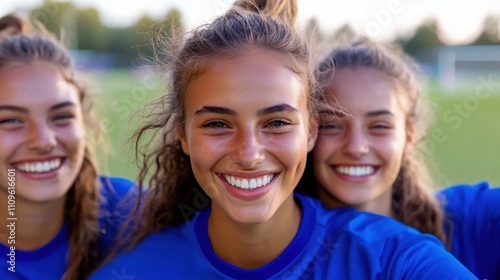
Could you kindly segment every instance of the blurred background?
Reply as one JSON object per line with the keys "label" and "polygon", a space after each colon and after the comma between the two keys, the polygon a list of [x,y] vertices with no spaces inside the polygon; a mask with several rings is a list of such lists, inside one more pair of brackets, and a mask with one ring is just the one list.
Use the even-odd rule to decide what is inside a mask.
{"label": "blurred background", "polygon": [[[426,92],[436,106],[435,123],[427,141],[427,154],[437,183],[436,189],[452,184],[464,182],[470,183],[487,180],[494,185],[500,185],[500,0],[453,1],[437,0],[432,1],[372,0],[339,1],[327,0],[298,0],[299,8],[298,24],[302,30],[316,37],[323,46],[329,46],[337,39],[360,33],[385,42],[397,42],[420,63],[426,74]],[[167,36],[172,30],[187,31],[225,12],[232,5],[233,0],[175,0],[109,1],[87,0],[64,1],[52,0],[5,0],[0,3],[0,14],[18,11],[39,22],[62,39],[73,55],[80,75],[91,91],[96,94],[98,120],[106,127],[107,147],[100,145],[99,157],[102,173],[133,178],[137,175],[132,145],[127,143],[138,121],[130,121],[131,114],[164,91],[165,85],[151,67],[153,54],[150,34],[152,29],[161,27]]]}

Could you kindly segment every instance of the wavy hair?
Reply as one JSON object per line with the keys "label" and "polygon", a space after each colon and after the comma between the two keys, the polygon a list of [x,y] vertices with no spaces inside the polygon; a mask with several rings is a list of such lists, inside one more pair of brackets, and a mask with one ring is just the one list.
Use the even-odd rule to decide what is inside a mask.
{"label": "wavy hair", "polygon": [[[138,186],[146,186],[139,196],[139,203],[135,209],[137,225],[131,246],[135,245],[148,234],[170,226],[176,226],[188,221],[199,211],[209,206],[211,200],[203,191],[194,177],[188,156],[184,154],[177,134],[179,129],[183,129],[186,92],[191,81],[207,69],[213,59],[224,58],[236,58],[251,50],[258,49],[271,53],[279,57],[284,66],[294,72],[304,85],[312,124],[320,106],[326,106],[324,102],[319,102],[321,93],[318,87],[314,73],[315,67],[309,48],[309,44],[293,26],[297,10],[295,0],[276,0],[274,1],[237,1],[229,11],[209,24],[199,27],[186,36],[184,40],[158,38],[156,58],[160,73],[167,78],[168,90],[162,97],[150,103],[144,110],[146,114],[145,125],[136,131],[133,136],[136,153],[141,168],[138,180]],[[315,125],[311,125],[311,129],[317,129]]]}
{"label": "wavy hair", "polygon": [[[397,177],[392,186],[392,209],[396,215],[396,219],[405,224],[413,227],[422,232],[433,234],[446,244],[446,236],[443,229],[444,213],[432,190],[433,183],[428,169],[423,157],[424,153],[424,141],[432,120],[430,106],[423,97],[419,79],[420,75],[418,64],[398,46],[378,43],[364,37],[360,37],[335,48],[319,65],[319,72],[328,72],[337,71],[346,68],[370,68],[381,72],[392,78],[402,90],[397,91],[401,98],[406,99],[410,105],[406,117],[406,127],[412,130],[413,134],[411,143],[406,144],[414,146],[410,153],[405,153],[402,160],[402,164]],[[315,179],[311,164],[308,164],[302,182],[315,182],[319,186]],[[317,189],[305,189],[308,194],[317,195]]]}
{"label": "wavy hair", "polygon": [[[65,210],[65,220],[68,226],[69,252],[69,265],[63,277],[64,280],[85,279],[94,270],[103,258],[99,249],[98,240],[100,233],[98,223],[99,183],[96,164],[89,141],[87,141],[84,154],[84,159],[78,176],[66,195]],[[92,103],[86,90],[75,80],[73,64],[68,50],[51,34],[40,25],[36,25],[36,31],[27,20],[17,14],[10,14],[0,18],[0,69],[13,64],[28,63],[39,60],[50,62],[58,68],[67,82],[74,85],[78,90],[86,126],[92,128],[96,128],[97,124],[92,121]],[[98,139],[97,128],[92,135],[95,136],[94,140]]]}

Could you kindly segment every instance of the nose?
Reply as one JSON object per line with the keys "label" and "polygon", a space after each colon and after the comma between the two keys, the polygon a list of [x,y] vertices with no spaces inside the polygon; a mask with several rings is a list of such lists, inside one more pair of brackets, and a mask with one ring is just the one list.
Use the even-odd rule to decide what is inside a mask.
{"label": "nose", "polygon": [[237,164],[241,167],[246,169],[254,167],[264,160],[265,157],[264,150],[258,136],[258,133],[254,129],[250,128],[246,128],[241,130],[235,138],[234,140],[236,144],[235,149],[233,153],[233,162]]}
{"label": "nose", "polygon": [[369,145],[365,135],[362,129],[357,129],[350,127],[345,135],[343,143],[342,152],[346,155],[354,159],[359,159],[365,155],[369,153]]}
{"label": "nose", "polygon": [[52,128],[50,128],[47,124],[43,123],[37,123],[30,126],[28,135],[27,144],[28,149],[37,151],[41,153],[47,153],[51,151],[55,146],[57,142],[56,141],[55,133]]}

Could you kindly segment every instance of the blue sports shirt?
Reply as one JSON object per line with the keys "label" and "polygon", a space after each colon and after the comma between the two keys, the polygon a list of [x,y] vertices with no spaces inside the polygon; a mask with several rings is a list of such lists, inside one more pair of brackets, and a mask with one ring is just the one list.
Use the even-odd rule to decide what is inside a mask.
{"label": "blue sports shirt", "polygon": [[255,269],[244,269],[233,265],[219,258],[212,249],[207,229],[210,208],[197,213],[192,220],[177,227],[169,227],[157,233],[150,234],[132,250],[117,257],[90,277],[91,280],[130,279],[138,280],[147,279],[266,279],[478,279],[450,254],[434,236],[423,234],[392,219],[374,214],[359,212],[353,209],[345,208],[330,210],[324,208],[318,200],[296,194],[295,198],[303,212],[298,232],[286,249],[274,261]]}
{"label": "blue sports shirt", "polygon": [[451,253],[469,269],[480,279],[500,279],[500,188],[490,188],[488,182],[482,182],[476,185],[457,185],[446,189],[440,192],[438,196],[444,203],[446,212],[445,230],[451,242]]}
{"label": "blue sports shirt", "polygon": [[[3,280],[32,280],[48,280],[61,279],[68,266],[68,253],[69,249],[68,234],[68,229],[65,223],[55,238],[41,248],[31,251],[25,251],[17,249],[12,251],[9,245],[0,244],[0,279]],[[112,245],[110,242],[115,239],[113,235],[117,232],[122,213],[127,210],[118,210],[121,200],[129,191],[134,184],[127,179],[106,177],[101,177],[101,197],[104,199],[101,202],[99,212],[101,216],[99,221],[102,235],[100,237],[100,245],[103,246],[103,252],[107,252]],[[102,214],[109,215],[105,217]]]}

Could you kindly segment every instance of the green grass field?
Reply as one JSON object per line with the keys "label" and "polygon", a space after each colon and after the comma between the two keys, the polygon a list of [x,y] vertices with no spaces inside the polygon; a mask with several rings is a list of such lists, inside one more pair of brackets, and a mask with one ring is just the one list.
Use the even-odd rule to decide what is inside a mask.
{"label": "green grass field", "polygon": [[[437,183],[436,188],[440,188],[452,184],[464,182],[470,183],[487,180],[494,185],[500,185],[500,87],[483,90],[479,95],[474,95],[474,89],[467,94],[442,93],[438,86],[431,86],[429,90],[433,100],[437,106],[435,117],[436,122],[429,134],[427,145],[433,164],[432,170]],[[144,80],[125,71],[116,71],[107,73],[93,74],[90,81],[92,91],[98,92],[97,109],[99,119],[107,128],[106,136],[109,143],[109,151],[103,153],[102,144],[99,150],[98,157],[102,173],[112,175],[134,178],[137,174],[132,145],[126,143],[137,125],[129,122],[130,115],[143,104],[159,95],[163,88],[155,79]]]}

